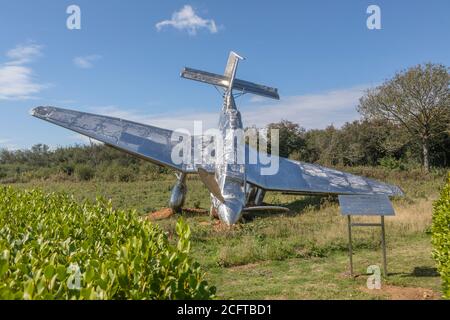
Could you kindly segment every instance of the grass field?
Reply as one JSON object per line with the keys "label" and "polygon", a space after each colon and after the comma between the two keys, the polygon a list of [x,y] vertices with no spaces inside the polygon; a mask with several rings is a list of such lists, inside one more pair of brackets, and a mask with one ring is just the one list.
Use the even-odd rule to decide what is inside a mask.
{"label": "grass field", "polygon": [[[292,209],[290,214],[275,214],[263,213],[245,217],[245,222],[231,228],[225,228],[206,214],[196,213],[184,213],[192,231],[192,249],[194,257],[203,267],[210,282],[217,286],[219,298],[236,299],[434,299],[440,298],[440,281],[432,259],[429,229],[431,222],[432,203],[444,182],[445,171],[428,175],[394,172],[362,172],[396,184],[405,190],[406,197],[394,200],[397,216],[386,218],[389,276],[382,281],[382,290],[369,290],[366,286],[366,268],[375,264],[382,265],[379,230],[372,228],[357,228],[354,233],[354,264],[357,277],[351,278],[348,274],[347,236],[346,221],[340,214],[336,201],[330,198],[304,197],[269,193],[265,199],[267,203],[284,205]],[[49,191],[63,191],[73,195],[78,200],[100,196],[111,199],[116,208],[135,208],[141,216],[166,206],[174,180],[170,175],[157,181],[125,183],[85,182],[54,182],[38,181],[14,186],[28,189],[37,187]],[[186,206],[192,208],[209,209],[209,194],[198,179],[188,179],[188,196]],[[157,222],[168,234],[173,234],[177,215]],[[359,218],[367,222],[371,219]]]}

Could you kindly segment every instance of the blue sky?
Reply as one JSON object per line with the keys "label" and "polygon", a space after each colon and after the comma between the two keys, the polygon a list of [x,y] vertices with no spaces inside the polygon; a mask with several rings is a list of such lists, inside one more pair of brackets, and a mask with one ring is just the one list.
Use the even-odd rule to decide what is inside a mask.
{"label": "blue sky", "polygon": [[[245,124],[259,126],[283,119],[294,121],[307,128],[323,128],[332,123],[337,126],[358,118],[355,108],[364,89],[378,84],[400,70],[419,63],[432,62],[450,65],[450,2],[446,0],[418,1],[355,0],[351,1],[183,1],[55,0],[15,1],[0,0],[0,148],[25,148],[37,143],[46,143],[52,147],[83,142],[79,135],[28,116],[28,110],[37,105],[50,105],[122,117],[172,129],[190,126],[193,120],[205,120],[205,127],[215,126],[221,104],[220,97],[213,87],[181,79],[178,74],[184,65],[222,74],[230,49],[248,58],[239,65],[238,78],[278,87],[282,99],[278,102],[246,96],[238,100]],[[381,30],[368,30],[366,8],[373,3],[381,8]],[[77,4],[81,10],[81,30],[67,30],[67,6]]]}

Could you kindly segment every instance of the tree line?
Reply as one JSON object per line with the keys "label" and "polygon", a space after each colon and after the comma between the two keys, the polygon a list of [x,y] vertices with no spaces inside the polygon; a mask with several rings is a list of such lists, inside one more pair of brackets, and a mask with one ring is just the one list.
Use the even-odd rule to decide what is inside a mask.
{"label": "tree line", "polygon": [[[339,128],[332,126],[322,129],[306,130],[299,125],[286,120],[270,124],[268,129],[279,129],[280,143],[279,152],[280,156],[286,157],[296,160],[320,164],[328,166],[381,166],[393,169],[407,169],[413,167],[421,167],[423,159],[421,142],[412,137],[400,126],[384,120],[368,120],[364,119],[348,123]],[[450,135],[447,131],[429,140],[429,163],[435,167],[450,167]]]}
{"label": "tree line", "polygon": [[277,128],[282,129],[280,143],[282,155],[313,162],[320,162],[325,164],[360,165],[369,165],[402,163],[407,164],[421,163],[425,172],[429,172],[431,166],[441,166],[448,167],[450,150],[449,138],[450,130],[450,79],[449,68],[441,64],[428,64],[418,65],[396,73],[392,79],[387,80],[379,86],[367,90],[361,98],[357,109],[362,116],[362,120],[345,124],[340,130],[330,127],[324,130],[312,130],[307,132],[298,125],[286,121],[269,125],[269,128]]}
{"label": "tree line", "polygon": [[[287,120],[267,125],[267,129],[279,129],[280,145],[280,156],[302,161],[340,167],[365,166],[380,166],[390,169],[404,170],[421,167],[424,172],[429,172],[431,167],[450,167],[450,79],[449,68],[443,65],[430,63],[413,67],[399,72],[391,79],[374,88],[367,90],[361,99],[357,108],[361,115],[360,120],[347,123],[340,128],[330,126],[324,129],[305,130],[301,125]],[[102,145],[61,147],[54,150],[43,144],[38,144],[27,150],[0,150],[0,182],[28,181],[34,179],[67,179],[88,180],[95,178],[107,181],[132,181],[138,179],[151,179],[171,171]]]}
{"label": "tree line", "polygon": [[99,180],[107,181],[128,182],[138,180],[146,180],[158,177],[163,174],[167,174],[169,170],[163,168],[103,145],[77,145],[66,147],[62,147],[52,150],[46,144],[38,144],[26,150],[8,150],[4,149],[0,150],[0,182],[6,183],[23,182],[46,179],[87,181],[95,178]]}
{"label": "tree line", "polygon": [[[285,120],[268,125],[268,127],[279,129],[280,141],[280,155],[291,159],[334,167],[371,166],[381,166],[388,169],[405,170],[422,167],[423,159],[421,142],[413,138],[400,126],[384,120],[361,120],[347,123],[339,129],[332,126],[323,129],[306,130],[298,124]],[[84,146],[78,145],[51,150],[47,145],[39,144],[27,150],[8,150],[4,149],[0,151],[0,182],[24,182],[35,179],[84,180],[98,179],[106,181],[124,182],[160,178],[171,171],[103,145]],[[450,167],[450,134],[445,132],[429,140],[429,162],[432,167]]]}

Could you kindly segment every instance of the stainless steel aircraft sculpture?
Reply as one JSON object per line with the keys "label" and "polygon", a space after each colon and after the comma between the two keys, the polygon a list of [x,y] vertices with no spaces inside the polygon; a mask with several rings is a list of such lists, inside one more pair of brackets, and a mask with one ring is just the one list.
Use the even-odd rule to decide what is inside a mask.
{"label": "stainless steel aircraft sculpture", "polygon": [[[236,106],[233,92],[250,93],[279,100],[277,89],[241,80],[235,78],[238,62],[243,58],[231,51],[224,75],[220,75],[189,68],[185,68],[181,73],[181,77],[210,84],[223,89],[223,104],[219,119],[219,130],[224,141],[223,152],[215,154],[214,150],[208,150],[208,156],[205,155],[204,143],[200,143],[202,155],[202,162],[196,162],[190,157],[182,158],[190,160],[181,162],[173,160],[173,151],[181,141],[192,141],[198,138],[177,133],[178,139],[173,139],[174,131],[111,117],[46,106],[34,108],[30,113],[34,116],[102,142],[107,145],[149,161],[176,170],[178,179],[172,191],[169,204],[174,211],[179,212],[183,206],[186,195],[186,174],[197,174],[211,193],[211,214],[228,224],[236,224],[245,211],[260,210],[279,210],[284,208],[262,205],[266,191],[278,191],[302,195],[353,194],[384,194],[390,196],[402,196],[402,192],[398,187],[313,164],[299,162],[273,155],[279,163],[278,172],[266,176],[260,173],[264,165],[259,162],[250,163],[247,156],[242,164],[236,160],[237,148],[243,146],[234,143],[234,132],[244,129],[241,116]],[[251,147],[245,145],[246,154],[252,151]],[[198,144],[192,143],[192,149],[198,148]]]}

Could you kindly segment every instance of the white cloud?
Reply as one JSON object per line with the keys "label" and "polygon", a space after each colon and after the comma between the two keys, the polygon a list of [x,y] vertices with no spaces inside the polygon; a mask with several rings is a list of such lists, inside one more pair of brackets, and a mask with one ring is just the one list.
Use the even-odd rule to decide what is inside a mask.
{"label": "white cloud", "polygon": [[19,149],[17,145],[13,143],[11,139],[1,139],[0,137],[0,149],[15,150]]}
{"label": "white cloud", "polygon": [[91,55],[87,56],[82,56],[76,57],[73,59],[73,63],[78,67],[84,69],[89,69],[93,67],[94,65],[93,63],[98,60],[102,58],[100,55]]}
{"label": "white cloud", "polygon": [[171,19],[162,21],[157,23],[156,27],[159,32],[163,27],[171,26],[179,30],[186,30],[191,35],[196,35],[198,29],[207,29],[211,33],[217,33],[218,29],[216,24],[214,20],[210,19],[204,19],[197,15],[191,5],[186,5],[178,11],[174,12]]}
{"label": "white cloud", "polygon": [[[259,99],[251,99],[249,104],[238,106],[241,112],[244,126],[252,126],[263,127],[268,124],[285,119],[299,124],[307,129],[322,129],[332,124],[336,127],[342,126],[345,122],[349,122],[361,118],[355,109],[367,86],[356,86],[351,88],[334,90],[316,94],[310,94],[286,97],[276,102],[263,102]],[[193,131],[193,121],[202,121],[203,129],[216,128],[221,106],[218,101],[216,112],[201,112],[161,114],[147,114],[134,110],[120,108],[116,106],[96,107],[92,108],[93,112],[173,130],[182,128]]]}
{"label": "white cloud", "polygon": [[6,55],[11,61],[6,63],[6,65],[21,65],[32,62],[35,59],[41,55],[42,46],[32,43],[25,45],[19,45],[12,49],[8,51]]}
{"label": "white cloud", "polygon": [[6,54],[10,61],[0,65],[0,100],[14,100],[29,99],[46,87],[45,85],[36,83],[33,77],[33,71],[30,67],[25,65],[34,61],[38,57],[42,55],[41,52],[42,46],[33,43],[25,45],[19,45],[13,49],[9,50]]}
{"label": "white cloud", "polygon": [[23,66],[10,66],[6,65],[4,66],[0,66],[0,100],[16,100],[27,99],[32,98],[32,95],[40,92],[45,86],[38,84],[33,81],[32,76],[33,72],[31,68]]}
{"label": "white cloud", "polygon": [[253,103],[248,106],[244,106],[241,110],[244,123],[246,126],[254,125],[261,127],[269,123],[276,122],[283,119],[298,123],[307,129],[316,129],[324,128],[331,124],[337,127],[342,126],[345,122],[349,122],[360,118],[356,108],[359,102],[359,98],[364,94],[364,90],[369,87],[365,85],[362,85],[349,88],[333,90],[317,94],[310,94],[286,97],[274,103],[268,103],[257,106]]}

